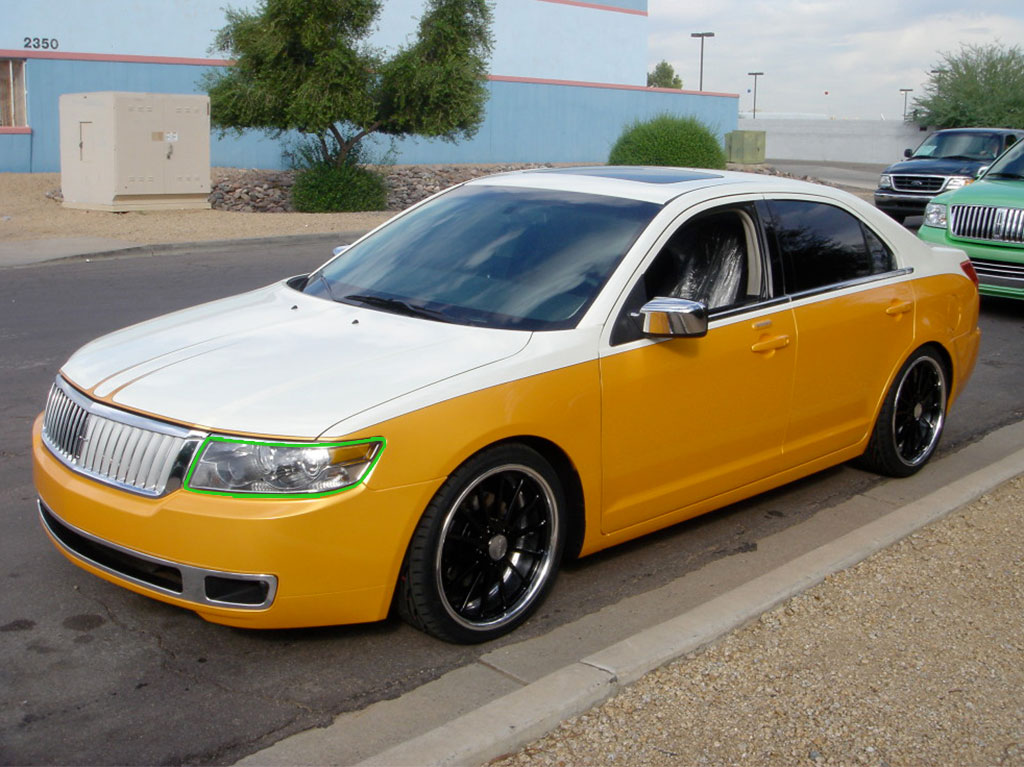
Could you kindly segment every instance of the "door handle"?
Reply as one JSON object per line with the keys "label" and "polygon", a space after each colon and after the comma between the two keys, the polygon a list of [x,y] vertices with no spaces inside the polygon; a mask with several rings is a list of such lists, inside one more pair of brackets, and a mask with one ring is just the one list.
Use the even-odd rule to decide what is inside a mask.
{"label": "door handle", "polygon": [[900,301],[896,300],[886,308],[886,314],[892,316],[898,316],[913,310],[913,301]]}
{"label": "door handle", "polygon": [[789,335],[780,335],[764,339],[755,343],[751,347],[751,351],[758,353],[762,353],[769,352],[787,347],[791,341]]}

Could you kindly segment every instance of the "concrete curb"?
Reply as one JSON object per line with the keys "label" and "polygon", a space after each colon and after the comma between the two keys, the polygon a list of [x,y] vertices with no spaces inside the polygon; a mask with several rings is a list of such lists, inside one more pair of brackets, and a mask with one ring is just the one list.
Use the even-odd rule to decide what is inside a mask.
{"label": "concrete curb", "polygon": [[[848,568],[974,500],[1000,484],[1024,472],[1024,449],[1019,449],[1003,459],[975,471],[892,512],[689,611],[579,660],[438,727],[364,760],[359,765],[477,765],[517,749],[555,728],[560,722],[610,698],[622,688],[664,664],[707,645],[790,598],[823,581],[829,575]],[[1000,429],[1024,433],[1024,423]]]}
{"label": "concrete curb", "polygon": [[4,264],[0,258],[0,268],[23,268],[49,263],[73,262],[84,260],[137,256],[146,257],[169,255],[180,253],[209,253],[249,246],[257,247],[276,246],[285,247],[289,246],[322,243],[324,247],[324,261],[331,256],[331,248],[340,244],[350,244],[363,235],[367,230],[319,233],[219,240],[194,241],[143,245],[130,245],[95,251],[85,250],[81,253],[56,255],[51,258],[36,258]]}

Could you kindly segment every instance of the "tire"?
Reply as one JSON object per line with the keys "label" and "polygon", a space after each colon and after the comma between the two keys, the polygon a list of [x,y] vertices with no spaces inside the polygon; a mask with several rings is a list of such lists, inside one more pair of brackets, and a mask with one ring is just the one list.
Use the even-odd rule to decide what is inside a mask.
{"label": "tire", "polygon": [[524,622],[542,602],[555,581],[566,537],[565,496],[556,472],[540,454],[523,444],[502,444],[486,449],[467,461],[446,480],[428,506],[410,542],[398,587],[397,608],[408,623],[438,638],[457,643],[479,643],[505,635]]}
{"label": "tire", "polygon": [[887,394],[875,425],[867,449],[859,462],[863,467],[881,474],[894,477],[905,477],[916,473],[931,457],[939,441],[944,427],[948,396],[947,376],[943,363],[934,351],[926,347],[916,351],[902,366]]}

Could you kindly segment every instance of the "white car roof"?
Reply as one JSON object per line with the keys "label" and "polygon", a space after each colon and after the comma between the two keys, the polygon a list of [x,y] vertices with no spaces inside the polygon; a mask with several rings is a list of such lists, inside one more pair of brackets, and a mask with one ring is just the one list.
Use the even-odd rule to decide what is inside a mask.
{"label": "white car roof", "polygon": [[751,187],[742,191],[823,193],[828,187],[788,178],[764,174],[685,168],[632,166],[584,166],[576,167],[534,169],[486,176],[467,183],[474,186],[511,186],[593,194],[631,199],[663,204],[685,193],[716,186],[739,185]]}

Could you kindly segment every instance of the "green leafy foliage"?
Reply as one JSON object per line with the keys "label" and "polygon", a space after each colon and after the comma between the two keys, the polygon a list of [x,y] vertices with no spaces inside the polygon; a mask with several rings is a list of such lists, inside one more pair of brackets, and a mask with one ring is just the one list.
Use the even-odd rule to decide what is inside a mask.
{"label": "green leafy foliage", "polygon": [[637,121],[625,129],[612,148],[607,162],[612,165],[650,165],[725,169],[726,157],[721,144],[712,130],[696,118],[663,114],[645,122]]}
{"label": "green leafy foliage", "polygon": [[228,23],[217,35],[214,48],[236,61],[234,65],[209,74],[203,82],[211,98],[211,123],[222,131],[257,128],[276,136],[291,129],[314,136],[331,163],[345,165],[354,147],[366,136],[376,132],[397,136],[413,134],[453,141],[473,136],[483,118],[486,99],[486,62],[491,50],[491,12],[486,0],[427,0],[416,40],[388,58],[365,42],[381,10],[381,0],[263,0],[253,11],[227,10]]}
{"label": "green leafy foliage", "polygon": [[666,60],[661,60],[647,76],[647,87],[655,87],[681,89],[683,85],[682,79],[678,76],[674,69]]}
{"label": "green leafy foliage", "polygon": [[338,165],[321,163],[305,169],[298,171],[291,193],[293,209],[302,212],[325,212],[385,210],[387,202],[387,192],[383,176],[377,172],[355,164]]}
{"label": "green leafy foliage", "polygon": [[944,128],[979,126],[985,127],[1024,128],[1024,53],[1019,46],[1007,47],[998,43],[986,45],[962,45],[959,52],[940,52],[940,63],[932,68],[930,79],[924,87],[925,96],[914,101],[913,121],[921,125]]}

